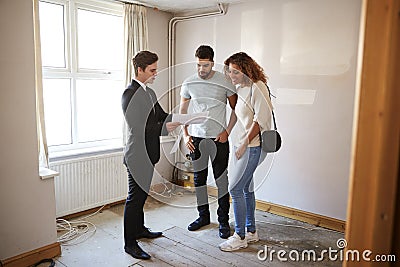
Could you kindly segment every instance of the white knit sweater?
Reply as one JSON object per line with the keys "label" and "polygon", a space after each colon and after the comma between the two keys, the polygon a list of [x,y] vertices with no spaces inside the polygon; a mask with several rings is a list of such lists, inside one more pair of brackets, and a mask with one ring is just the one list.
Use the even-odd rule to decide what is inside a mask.
{"label": "white knit sweater", "polygon": [[[243,143],[254,121],[258,123],[262,132],[271,129],[272,105],[266,85],[261,80],[249,87],[237,87],[238,100],[235,108],[235,112],[238,119],[231,134],[231,139],[234,146],[238,146]],[[248,147],[260,146],[260,140],[258,135],[250,141]]]}

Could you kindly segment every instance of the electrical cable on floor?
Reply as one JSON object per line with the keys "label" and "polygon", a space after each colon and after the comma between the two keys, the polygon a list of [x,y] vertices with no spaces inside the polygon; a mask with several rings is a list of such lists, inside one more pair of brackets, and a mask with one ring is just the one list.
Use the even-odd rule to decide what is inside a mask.
{"label": "electrical cable on floor", "polygon": [[72,221],[72,222],[62,219],[57,219],[57,231],[67,231],[57,239],[60,244],[65,246],[74,245],[84,242],[96,232],[96,227],[93,223],[86,221]]}
{"label": "electrical cable on floor", "polygon": [[[166,198],[170,198],[172,197],[171,193],[171,189],[169,189],[165,182],[163,182],[164,190],[160,193],[151,188],[150,191],[150,195],[156,195]],[[170,195],[166,195],[167,192]]]}
{"label": "electrical cable on floor", "polygon": [[86,216],[80,218],[80,220],[88,218],[93,216],[100,212],[106,205],[104,205],[100,207],[97,211]]}
{"label": "electrical cable on floor", "polygon": [[180,192],[175,193],[170,189],[165,181],[161,184],[163,184],[164,188],[163,192],[160,193],[155,191],[156,190],[150,189],[151,196],[152,194],[157,195],[166,198],[171,198],[173,196],[182,196],[183,194],[184,193]]}
{"label": "electrical cable on floor", "polygon": [[85,241],[93,235],[96,231],[96,225],[88,221],[82,220],[93,216],[101,211],[105,206],[105,204],[95,212],[84,217],[80,218],[77,220],[70,221],[63,219],[57,219],[56,222],[57,228],[57,232],[66,232],[58,237],[57,241],[62,245],[66,246],[75,245],[81,243]]}

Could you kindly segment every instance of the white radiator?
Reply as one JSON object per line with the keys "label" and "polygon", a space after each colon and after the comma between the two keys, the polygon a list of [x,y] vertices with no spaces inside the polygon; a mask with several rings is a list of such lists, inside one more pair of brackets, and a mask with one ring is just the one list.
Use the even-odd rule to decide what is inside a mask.
{"label": "white radiator", "polygon": [[50,163],[50,167],[61,174],[55,178],[56,215],[58,217],[86,210],[125,199],[127,194],[127,175],[126,168],[123,164],[123,152],[109,154],[82,158]]}

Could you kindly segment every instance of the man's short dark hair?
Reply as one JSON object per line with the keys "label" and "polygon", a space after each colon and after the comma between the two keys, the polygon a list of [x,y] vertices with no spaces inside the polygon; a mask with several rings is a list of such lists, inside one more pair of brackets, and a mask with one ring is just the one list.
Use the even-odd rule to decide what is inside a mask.
{"label": "man's short dark hair", "polygon": [[195,53],[195,57],[196,57],[200,59],[207,59],[213,62],[214,62],[213,57],[214,59],[214,52],[212,48],[210,46],[206,45],[202,45],[198,47]]}
{"label": "man's short dark hair", "polygon": [[138,70],[139,66],[143,71],[147,68],[146,67],[158,61],[158,55],[149,51],[140,51],[132,58],[132,62],[134,67],[135,75],[137,76],[138,74]]}

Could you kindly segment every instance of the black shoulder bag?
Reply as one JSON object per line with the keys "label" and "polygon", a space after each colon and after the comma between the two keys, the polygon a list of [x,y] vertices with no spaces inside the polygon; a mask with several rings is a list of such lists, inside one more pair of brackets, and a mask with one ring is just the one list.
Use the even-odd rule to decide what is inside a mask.
{"label": "black shoulder bag", "polygon": [[[280,149],[282,141],[281,137],[277,129],[275,117],[274,112],[275,111],[271,110],[273,119],[274,126],[274,130],[267,130],[263,132],[260,135],[261,147],[266,153],[276,152]],[[269,96],[271,101],[271,93],[269,88],[267,84],[265,84],[268,90]],[[251,95],[252,93],[252,87],[251,89]]]}

